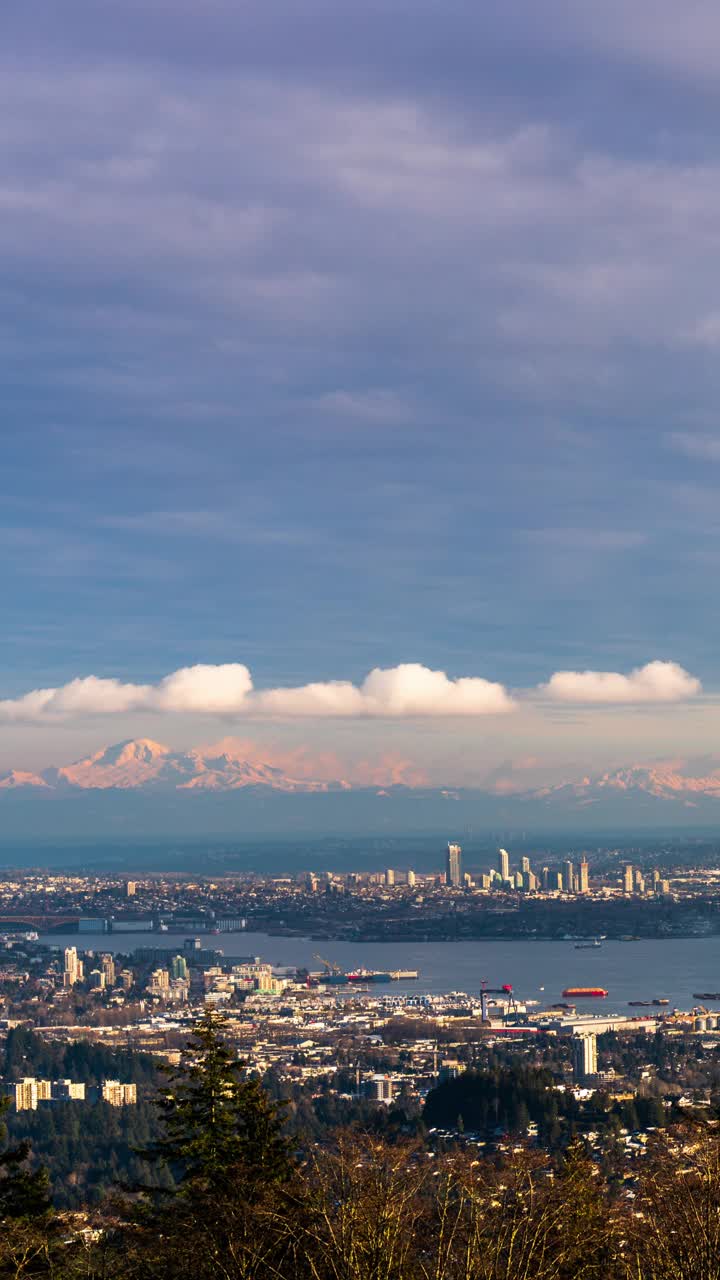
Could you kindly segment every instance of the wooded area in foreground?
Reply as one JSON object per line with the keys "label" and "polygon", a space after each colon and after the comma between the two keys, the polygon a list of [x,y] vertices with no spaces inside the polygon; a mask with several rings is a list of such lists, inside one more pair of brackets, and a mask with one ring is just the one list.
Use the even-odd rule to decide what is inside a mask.
{"label": "wooded area in foreground", "polygon": [[[20,1280],[47,1277],[56,1280],[351,1280],[679,1280],[720,1280],[720,1139],[711,1127],[697,1125],[658,1133],[633,1175],[601,1172],[576,1143],[553,1155],[521,1148],[496,1158],[478,1158],[462,1150],[433,1155],[414,1141],[387,1143],[375,1136],[340,1132],[331,1143],[301,1147],[284,1133],[282,1105],[272,1101],[224,1043],[222,1018],[210,1013],[200,1023],[178,1069],[160,1095],[161,1137],[138,1155],[149,1176],[139,1185],[122,1188],[91,1216],[55,1213],[48,1199],[46,1172],[31,1169],[25,1145],[8,1146],[0,1159],[0,1276]],[[162,1168],[173,1174],[165,1180],[156,1175]]]}

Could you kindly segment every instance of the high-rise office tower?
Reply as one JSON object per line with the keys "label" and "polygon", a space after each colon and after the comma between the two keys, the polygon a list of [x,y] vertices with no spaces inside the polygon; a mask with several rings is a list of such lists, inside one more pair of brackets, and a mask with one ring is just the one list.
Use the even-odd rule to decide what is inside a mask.
{"label": "high-rise office tower", "polygon": [[416,875],[413,869],[407,871],[407,885],[411,888],[415,887],[416,883]]}
{"label": "high-rise office tower", "polygon": [[548,866],[543,866],[541,873],[541,883],[543,891],[546,892],[550,889],[550,872]]}
{"label": "high-rise office tower", "polygon": [[579,1082],[597,1074],[597,1039],[595,1034],[590,1032],[572,1036],[573,1072],[575,1079]]}
{"label": "high-rise office tower", "polygon": [[509,879],[509,853],[503,848],[498,848],[498,870],[501,878],[504,882]]}
{"label": "high-rise office tower", "polygon": [[521,859],[521,870],[524,876],[531,872],[530,860],[528,856],[523,856]]}
{"label": "high-rise office tower", "polygon": [[394,887],[395,883],[395,872],[393,868],[388,868],[385,873],[385,883],[387,887]]}
{"label": "high-rise office tower", "polygon": [[446,862],[446,871],[445,880],[447,886],[458,887],[462,884],[462,850],[459,844],[449,843],[447,847]]}
{"label": "high-rise office tower", "polygon": [[634,889],[634,883],[633,866],[630,864],[626,864],[624,868],[623,877],[623,891],[627,894],[632,894]]}
{"label": "high-rise office tower", "polygon": [[563,884],[564,890],[569,893],[575,892],[575,880],[574,865],[572,861],[568,859],[564,862]]}
{"label": "high-rise office tower", "polygon": [[578,893],[585,894],[589,892],[589,869],[587,860],[583,858],[580,863],[579,868]]}

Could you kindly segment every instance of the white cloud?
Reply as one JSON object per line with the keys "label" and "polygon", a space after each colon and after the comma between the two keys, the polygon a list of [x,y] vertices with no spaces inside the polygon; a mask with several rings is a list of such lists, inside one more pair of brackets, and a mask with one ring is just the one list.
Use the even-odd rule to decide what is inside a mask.
{"label": "white cloud", "polygon": [[76,679],[58,688],[36,689],[16,699],[0,701],[0,722],[10,723],[63,721],[77,716],[106,715],[143,710],[158,712],[226,716],[241,715],[284,718],[307,717],[367,717],[470,716],[508,712],[515,706],[503,685],[477,677],[449,678],[444,672],[431,670],[419,664],[402,664],[392,669],[373,669],[360,686],[344,681],[317,682],[303,686],[255,691],[249,669],[243,664],[197,665],[172,672],[154,685],[140,685],[92,676]]}
{"label": "white cloud", "polygon": [[[165,714],[284,719],[471,717],[509,713],[518,707],[504,685],[478,677],[452,677],[414,662],[372,670],[359,685],[337,679],[298,686],[255,689],[250,671],[243,663],[223,664],[199,664],[170,673],[155,684],[137,684],[93,676],[77,678],[60,687],[33,690],[17,698],[0,701],[0,723],[57,723],[88,716],[105,716],[142,711]],[[592,704],[668,703],[687,700],[702,691],[700,682],[675,662],[653,661],[626,674],[596,671],[559,671],[534,691],[558,703]]]}
{"label": "white cloud", "polygon": [[35,689],[17,699],[0,701],[0,722],[15,723],[72,718],[73,716],[114,714],[126,712],[145,705],[152,692],[152,687],[123,683],[114,678],[100,678],[92,676],[75,679],[58,688]]}
{"label": "white cloud", "polygon": [[252,690],[252,679],[248,668],[242,664],[225,664],[219,665],[199,664],[192,667],[180,669],[166,676],[155,689],[150,690],[149,707],[163,711],[184,712],[207,714],[229,714],[242,711]]}
{"label": "white cloud", "polygon": [[555,701],[570,703],[601,704],[664,703],[685,701],[702,691],[700,681],[675,662],[655,660],[626,674],[598,671],[560,671],[555,673],[545,685],[540,686],[540,691]]}
{"label": "white cloud", "polygon": [[720,461],[720,437],[716,435],[688,432],[674,432],[667,435],[666,440],[670,447],[694,459],[716,462]]}
{"label": "white cloud", "polygon": [[514,705],[504,686],[478,677],[463,677],[452,681],[444,672],[431,670],[419,664],[410,663],[387,669],[375,668],[358,687],[348,682],[315,683],[292,689],[277,689],[258,693],[254,701],[258,709],[277,715],[361,716],[374,717],[469,716],[508,712]]}

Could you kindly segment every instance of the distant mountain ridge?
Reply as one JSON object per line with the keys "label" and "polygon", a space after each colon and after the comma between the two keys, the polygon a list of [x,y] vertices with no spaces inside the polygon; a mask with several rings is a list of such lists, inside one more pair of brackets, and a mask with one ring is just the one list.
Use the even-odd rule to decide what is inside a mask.
{"label": "distant mountain ridge", "polygon": [[32,772],[12,770],[0,777],[0,838],[85,834],[210,833],[398,833],[438,831],[460,836],[467,829],[504,830],[611,830],[714,826],[720,817],[720,766],[713,761],[670,761],[631,765],[582,778],[539,787],[518,787],[518,774],[497,776],[485,787],[430,786],[408,761],[401,767],[389,757],[370,762],[342,777],[343,765],[330,754],[312,759],[301,751],[274,756],[255,745],[230,739],[213,746],[178,751],[144,738],[111,745],[70,764]]}
{"label": "distant mountain ridge", "polygon": [[580,805],[596,804],[612,795],[643,794],[666,800],[679,800],[689,806],[702,799],[720,799],[720,767],[700,775],[684,772],[685,762],[675,760],[650,766],[634,765],[606,772],[593,778],[587,777],[576,783],[564,783],[536,790],[535,796],[557,801],[562,798]]}
{"label": "distant mountain ridge", "polygon": [[211,750],[191,749],[185,752],[178,752],[149,739],[136,739],[112,745],[67,766],[49,768],[37,774],[13,770],[0,777],[0,790],[23,788],[91,790],[191,790],[219,792],[254,786],[289,792],[313,792],[347,788],[349,784],[341,780],[335,783],[290,777],[271,764],[252,762],[226,749],[215,755]]}

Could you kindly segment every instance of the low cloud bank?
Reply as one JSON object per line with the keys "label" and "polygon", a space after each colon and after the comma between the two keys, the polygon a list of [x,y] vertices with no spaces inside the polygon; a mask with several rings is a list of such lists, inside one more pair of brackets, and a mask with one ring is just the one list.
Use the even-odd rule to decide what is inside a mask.
{"label": "low cloud bank", "polygon": [[298,687],[255,690],[249,669],[243,664],[197,665],[173,672],[155,684],[141,685],[93,676],[75,679],[60,687],[34,690],[16,699],[0,701],[0,722],[10,723],[55,721],[90,715],[108,715],[138,711],[234,716],[242,715],[273,718],[318,717],[368,717],[471,716],[506,713],[515,705],[504,686],[478,677],[449,678],[444,672],[431,670],[419,664],[404,664],[388,669],[375,668],[358,687],[347,681],[318,682]]}
{"label": "low cloud bank", "polygon": [[[0,723],[50,723],[91,716],[105,716],[140,711],[254,718],[366,718],[475,717],[510,713],[520,705],[502,684],[475,676],[449,678],[446,673],[412,663],[372,670],[358,686],[346,680],[317,682],[295,687],[255,689],[249,669],[242,663],[199,664],[172,672],[154,684],[135,684],[93,675],[77,678],[57,688],[35,689],[19,697],[0,701]],[[675,662],[654,661],[630,672],[564,671],[554,673],[547,683],[519,695],[525,698],[542,697],[556,702],[592,705],[683,702],[701,692],[700,682]]]}

